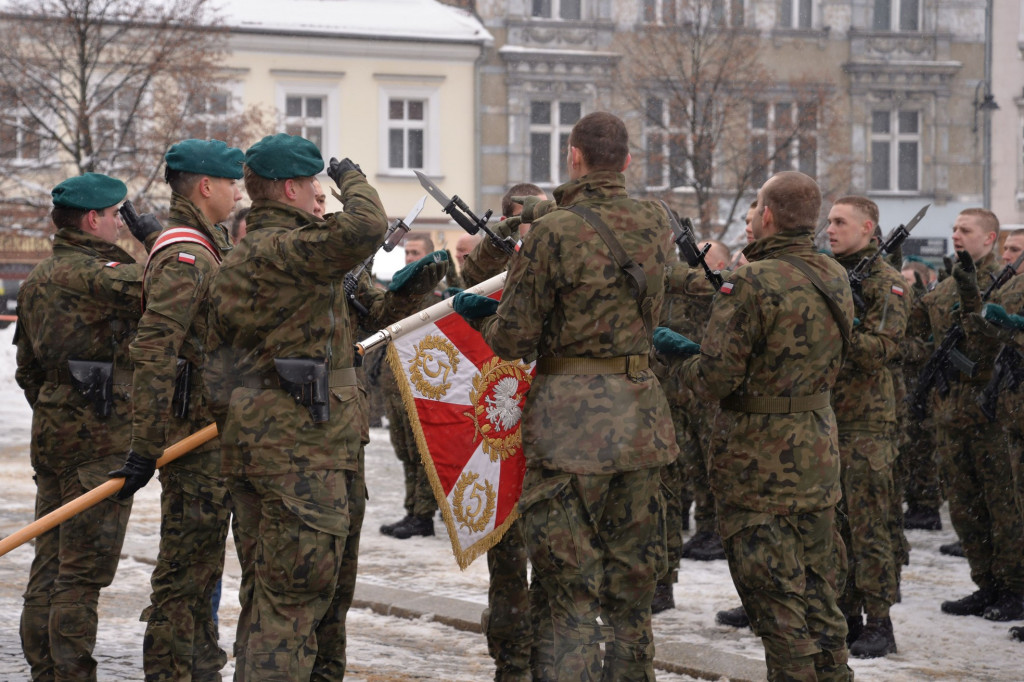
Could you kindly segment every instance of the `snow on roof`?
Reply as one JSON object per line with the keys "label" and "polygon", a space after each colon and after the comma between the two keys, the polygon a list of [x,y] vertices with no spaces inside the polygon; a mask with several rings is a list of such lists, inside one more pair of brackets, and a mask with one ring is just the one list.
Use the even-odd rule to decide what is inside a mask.
{"label": "snow on roof", "polygon": [[305,33],[322,35],[373,36],[388,38],[409,38],[436,41],[491,43],[494,39],[474,15],[464,10],[432,0],[215,0],[214,6],[226,27],[249,31],[277,33]]}

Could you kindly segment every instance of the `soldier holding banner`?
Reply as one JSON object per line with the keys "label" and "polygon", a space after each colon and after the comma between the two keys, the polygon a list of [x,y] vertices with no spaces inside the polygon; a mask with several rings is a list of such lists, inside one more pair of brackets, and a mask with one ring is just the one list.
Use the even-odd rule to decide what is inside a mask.
{"label": "soldier holding banner", "polygon": [[678,455],[667,401],[648,363],[651,335],[661,307],[671,234],[663,208],[628,198],[623,173],[630,160],[625,124],[612,114],[597,111],[578,121],[570,134],[567,159],[571,180],[554,191],[558,209],[534,221],[520,251],[512,257],[502,302],[464,292],[455,297],[455,310],[468,319],[476,319],[487,342],[502,359],[537,357],[537,374],[522,413],[522,436],[527,469],[519,507],[531,563],[550,606],[553,631],[553,673],[559,680],[625,679],[653,678],[654,645],[651,624],[651,603],[657,578],[667,569],[660,468]]}
{"label": "soldier holding banner", "polygon": [[[131,366],[127,349],[141,314],[142,266],[116,244],[120,221],[116,206],[128,193],[123,182],[104,175],[91,173],[66,180],[53,189],[52,219],[56,228],[52,255],[35,267],[19,290],[18,303],[16,379],[33,409],[31,458],[36,486],[36,519],[104,482],[108,471],[121,463],[131,434]],[[95,680],[97,663],[92,655],[96,637],[98,592],[111,583],[116,572],[132,501],[108,498],[38,537],[21,616],[21,642],[33,679]],[[155,233],[144,229],[132,234],[151,246]]]}

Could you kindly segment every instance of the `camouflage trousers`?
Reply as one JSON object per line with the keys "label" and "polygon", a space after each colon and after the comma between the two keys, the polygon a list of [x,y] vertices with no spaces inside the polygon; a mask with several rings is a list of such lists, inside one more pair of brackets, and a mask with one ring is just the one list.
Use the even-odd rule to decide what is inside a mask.
{"label": "camouflage trousers", "polygon": [[151,578],[151,604],[142,613],[141,620],[147,623],[143,646],[144,678],[149,682],[164,680],[192,680],[196,682],[219,682],[228,655],[217,644],[218,635],[212,609],[211,599],[223,571],[227,533],[231,519],[231,500],[223,481],[176,466],[177,462],[173,462],[160,471],[161,495],[161,533],[157,563]]}
{"label": "camouflage trousers", "polygon": [[670,586],[675,584],[678,580],[678,567],[682,558],[683,538],[682,520],[684,513],[688,513],[688,509],[684,510],[682,497],[685,477],[681,460],[678,459],[660,468],[662,497],[664,501],[664,511],[666,527],[666,542],[667,564],[665,573],[658,578],[658,584]]}
{"label": "camouflage trousers", "polygon": [[650,610],[657,578],[667,570],[664,511],[659,468],[604,475],[580,475],[529,467],[519,505],[530,560],[550,610],[550,630],[540,629],[536,641],[539,660],[553,661],[551,679],[581,682],[592,680],[653,680],[654,644]]}
{"label": "camouflage trousers", "polygon": [[403,404],[400,393],[393,391],[386,395],[385,410],[388,418],[390,439],[396,455],[403,465],[405,491],[404,506],[406,514],[419,517],[429,517],[439,508],[425,468],[419,453],[410,421]]}
{"label": "camouflage trousers", "polygon": [[483,618],[483,626],[487,641],[489,654],[495,662],[496,669],[495,682],[528,682],[532,679],[530,671],[533,634],[530,603],[531,599],[528,578],[528,556],[520,520],[516,520],[510,526],[500,541],[486,553],[489,576],[488,605]]}
{"label": "camouflage trousers", "polygon": [[848,572],[845,589],[840,596],[839,603],[845,616],[858,616],[863,612],[874,619],[888,617],[891,605],[895,603],[897,587],[896,547],[893,541],[894,528],[891,522],[892,503],[895,493],[892,475],[894,448],[888,433],[852,430],[839,428],[842,497],[837,508],[837,526],[847,550]]}
{"label": "camouflage trousers", "polygon": [[[119,501],[110,497],[85,510],[35,539],[35,552],[25,593],[20,625],[21,643],[33,680],[61,680],[88,681],[97,679],[96,662],[92,655],[95,644],[98,621],[97,606],[100,589],[111,584],[117,569],[131,507],[131,500]],[[123,452],[113,456],[76,466],[50,469],[37,461],[34,478],[37,488],[34,516],[38,519],[108,480],[108,472],[122,466],[124,459]]]}
{"label": "camouflage trousers", "polygon": [[714,496],[711,490],[708,475],[705,437],[713,417],[690,405],[691,413],[684,413],[673,406],[672,413],[683,472],[688,494],[683,496],[683,505],[686,510],[691,499],[694,505],[694,523],[696,532],[717,532],[717,523]]}
{"label": "camouflage trousers", "polygon": [[[366,496],[362,472],[329,470],[260,477],[227,479],[239,525],[239,556],[243,571],[239,597],[241,608],[235,646],[236,682],[255,681],[342,680],[345,669],[345,620],[354,590],[355,565],[347,569],[343,563],[358,552],[358,529],[351,526],[350,508],[358,511],[360,524]],[[349,530],[356,530],[350,545]]]}
{"label": "camouflage trousers", "polygon": [[905,492],[905,500],[910,508],[919,508],[938,509],[943,501],[943,493],[939,475],[939,466],[931,419],[922,423],[909,418],[901,422],[900,432],[905,436],[899,441],[899,454],[897,462],[897,478],[903,483],[899,488]]}
{"label": "camouflage trousers", "polygon": [[1003,430],[988,424],[954,428],[941,425],[938,439],[949,501],[950,516],[970,566],[972,580],[981,588],[1006,590],[1024,595],[1024,523],[1017,508],[1012,487],[1012,470],[1007,439]]}
{"label": "camouflage trousers", "polygon": [[846,682],[854,679],[848,663],[846,620],[837,603],[838,588],[845,581],[846,561],[845,548],[836,528],[834,509],[784,516],[747,511],[719,503],[718,517],[731,575],[754,631],[763,641],[769,682]]}

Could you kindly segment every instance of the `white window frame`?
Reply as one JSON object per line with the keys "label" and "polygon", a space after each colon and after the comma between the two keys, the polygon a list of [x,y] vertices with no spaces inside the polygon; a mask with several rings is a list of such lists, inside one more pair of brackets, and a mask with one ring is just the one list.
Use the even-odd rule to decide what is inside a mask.
{"label": "white window frame", "polygon": [[[870,110],[871,120],[869,121],[870,143],[869,148],[872,156],[869,165],[870,172],[869,187],[872,192],[894,194],[916,194],[921,191],[922,175],[922,157],[923,139],[922,135],[923,121],[922,113],[919,109],[875,108]],[[911,188],[901,188],[899,158],[900,144],[915,143],[917,148],[916,169],[916,185]],[[887,187],[880,187],[875,184],[874,171],[874,155],[875,143],[888,143],[888,165],[889,181]],[[902,132],[899,125],[899,117],[900,113],[914,113],[917,118],[917,131],[912,133]],[[876,133],[873,127],[875,113],[887,113],[889,117],[889,131],[885,133]]]}
{"label": "white window frame", "polygon": [[[777,26],[781,28],[799,30],[806,30],[814,28],[817,24],[818,4],[815,0],[778,0],[779,4],[778,7]],[[809,16],[807,25],[801,25],[800,20],[802,15],[801,10],[805,3],[809,8]],[[785,10],[788,3],[788,12]]]}
{"label": "white window frame", "polygon": [[318,96],[325,98],[321,118],[323,139],[320,148],[321,155],[326,158],[336,154],[336,150],[341,149],[340,112],[340,86],[321,82],[302,80],[282,79],[275,82],[275,101],[279,119],[278,132],[285,132],[292,118],[287,116],[286,102],[288,97],[297,96],[305,98]]}
{"label": "white window frame", "polygon": [[548,13],[538,13],[534,6],[535,0],[529,0],[530,17],[562,21],[575,21],[582,20],[585,15],[586,9],[586,0],[568,0],[579,3],[579,17],[568,18],[568,19],[562,17],[562,3],[567,0],[541,0],[548,3]]}
{"label": "white window frame", "polygon": [[[693,177],[693,173],[687,128],[682,125],[673,125],[671,113],[672,100],[652,94],[648,96],[645,105],[652,100],[659,100],[661,104],[661,119],[658,125],[651,123],[649,117],[645,114],[644,123],[644,145],[645,157],[644,180],[648,191],[661,191],[688,186]],[[672,150],[670,139],[674,135],[680,136],[685,148],[682,173],[685,181],[681,184],[672,185]],[[658,142],[660,149],[656,151],[660,156],[660,178],[658,183],[651,183],[651,159],[653,135],[661,138]]]}
{"label": "white window frame", "polygon": [[[92,117],[93,121],[92,130],[94,134],[98,131],[97,127],[99,120],[106,119],[112,122],[111,131],[119,131],[123,124],[123,115],[126,107],[121,106],[123,98],[133,96],[135,91],[129,90],[123,91],[115,89],[112,99],[107,99],[107,104],[114,104],[95,111]],[[100,146],[95,146],[94,152],[98,155],[113,154],[119,156],[132,153],[137,147],[137,138],[140,133],[138,127],[141,122],[137,117],[133,122],[134,127],[129,138],[132,144],[114,149]],[[147,91],[143,96],[143,102],[140,106],[140,110],[146,106],[146,101],[151,97]],[[102,144],[100,140],[94,140],[94,145]]]}
{"label": "white window frame", "polygon": [[[874,0],[872,7],[872,27],[876,30],[891,32],[906,32],[914,33],[922,31],[923,13],[923,0]],[[916,4],[915,28],[903,28],[902,24],[910,4]],[[887,18],[887,26],[876,14],[882,9],[878,6],[883,2],[889,2],[889,9]]]}
{"label": "white window frame", "polygon": [[[747,0],[712,0],[708,8],[709,14],[707,18],[709,24],[732,28],[741,28],[746,26],[748,13]],[[737,18],[735,15],[735,10],[738,5],[743,16]]]}
{"label": "white window frame", "polygon": [[[225,113],[221,114],[207,112],[203,113],[185,113],[189,118],[189,127],[196,126],[202,126],[202,134],[193,136],[202,139],[218,139],[224,141],[226,136],[219,135],[212,128],[216,126],[223,126],[229,134],[235,117],[241,112],[241,83],[234,81],[222,85],[207,95],[222,94],[227,98]],[[209,98],[205,101],[208,105]]]}
{"label": "white window frame", "polygon": [[[425,175],[438,177],[441,173],[440,152],[441,145],[440,108],[440,88],[429,86],[415,86],[390,83],[383,83],[378,86],[379,127],[378,138],[379,142],[378,171],[381,175],[400,177],[415,177],[414,170],[421,170]],[[390,168],[390,147],[389,132],[392,126],[389,116],[389,104],[391,99],[414,100],[424,100],[424,135],[423,168]]]}
{"label": "white window frame", "polygon": [[[565,166],[565,152],[562,148],[561,143],[563,136],[567,139],[575,122],[569,123],[562,123],[560,117],[562,105],[578,105],[582,117],[584,110],[583,101],[575,99],[552,99],[536,98],[530,100],[530,111],[528,120],[529,128],[528,133],[529,147],[528,169],[531,182],[543,188],[557,187],[568,179],[567,170]],[[534,176],[533,167],[534,135],[546,135],[548,139],[549,161],[549,175],[547,179],[541,179]],[[545,124],[532,123],[532,112],[534,103],[548,103],[551,107],[551,118],[549,123]]]}
{"label": "white window frame", "polygon": [[35,124],[39,152],[36,156],[25,156],[23,152],[25,148],[25,137],[29,132],[28,128],[34,124],[35,120],[30,114],[28,108],[21,106],[17,106],[13,103],[0,102],[0,119],[3,119],[2,125],[13,129],[15,138],[14,155],[10,157],[0,157],[0,164],[9,164],[15,166],[23,166],[36,165],[45,161],[52,156],[42,126]]}
{"label": "white window frame", "polygon": [[[751,156],[753,153],[755,139],[764,139],[766,160],[770,162],[770,166],[765,168],[765,179],[755,178],[753,184],[759,184],[758,180],[766,179],[775,173],[786,170],[798,170],[814,176],[817,170],[819,149],[818,140],[818,129],[820,114],[816,114],[814,130],[800,132],[789,144],[787,152],[788,164],[782,166],[783,158],[777,157],[778,149],[776,144],[780,132],[788,136],[798,123],[801,110],[811,103],[801,102],[793,98],[780,98],[775,100],[762,100],[752,103],[750,121]],[[815,140],[814,151],[814,170],[801,166],[801,144],[806,138]],[[766,107],[766,128],[755,127],[753,106],[762,105]],[[780,131],[777,118],[780,105],[788,105],[790,119]]]}

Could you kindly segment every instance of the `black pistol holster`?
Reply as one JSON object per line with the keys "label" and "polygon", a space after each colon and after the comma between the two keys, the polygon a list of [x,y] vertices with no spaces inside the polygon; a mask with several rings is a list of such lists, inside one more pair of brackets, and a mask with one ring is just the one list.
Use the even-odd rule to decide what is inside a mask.
{"label": "black pistol holster", "polygon": [[73,387],[92,403],[96,416],[102,419],[109,417],[112,408],[113,362],[74,360],[68,360],[68,369]]}
{"label": "black pistol holster", "polygon": [[307,407],[314,423],[321,423],[329,420],[329,373],[326,361],[322,359],[288,358],[274,358],[274,364],[279,377],[281,388],[287,392],[299,403]]}
{"label": "black pistol holster", "polygon": [[191,364],[184,358],[177,358],[175,383],[172,401],[172,413],[174,417],[181,419],[187,419],[189,410],[189,405],[191,390]]}

